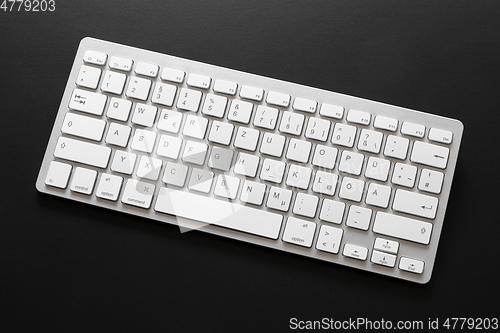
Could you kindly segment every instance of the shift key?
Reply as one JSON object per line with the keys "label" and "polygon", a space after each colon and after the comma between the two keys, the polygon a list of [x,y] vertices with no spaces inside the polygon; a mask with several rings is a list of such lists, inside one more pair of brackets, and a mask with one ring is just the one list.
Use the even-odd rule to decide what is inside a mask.
{"label": "shift key", "polygon": [[53,156],[63,159],[93,166],[102,168],[106,168],[108,164],[111,152],[111,148],[86,142],[72,139],[64,137],[60,137],[57,142]]}

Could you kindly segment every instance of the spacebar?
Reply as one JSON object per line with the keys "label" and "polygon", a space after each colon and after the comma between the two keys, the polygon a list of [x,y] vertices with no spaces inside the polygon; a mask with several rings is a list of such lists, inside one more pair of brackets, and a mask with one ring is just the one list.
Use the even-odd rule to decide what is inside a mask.
{"label": "spacebar", "polygon": [[281,215],[236,204],[190,193],[162,187],[159,192],[155,207],[156,211],[173,215],[184,218],[228,228],[272,239],[277,239],[281,228],[283,218]]}

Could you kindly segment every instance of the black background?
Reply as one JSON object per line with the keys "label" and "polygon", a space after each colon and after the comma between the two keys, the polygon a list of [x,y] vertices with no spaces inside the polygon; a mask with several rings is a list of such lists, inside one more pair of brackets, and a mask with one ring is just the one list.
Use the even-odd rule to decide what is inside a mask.
{"label": "black background", "polygon": [[[54,331],[287,331],[292,317],[304,320],[367,318],[374,320],[423,320],[452,317],[492,317],[498,315],[499,192],[498,171],[500,8],[498,1],[147,1],[56,1],[56,12],[0,12],[0,139],[2,192],[0,234],[0,325],[12,332],[44,329]],[[39,194],[34,184],[79,41],[89,36],[302,84],[459,119],[466,126],[434,272],[430,283],[423,286],[196,232],[181,234],[179,228]]]}

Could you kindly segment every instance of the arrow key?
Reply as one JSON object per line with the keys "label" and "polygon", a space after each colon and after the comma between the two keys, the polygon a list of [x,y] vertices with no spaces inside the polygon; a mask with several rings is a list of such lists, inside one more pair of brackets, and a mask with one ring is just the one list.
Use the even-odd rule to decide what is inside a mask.
{"label": "arrow key", "polygon": [[372,253],[371,260],[372,263],[388,267],[394,267],[395,265],[396,260],[396,256],[378,251],[373,249]]}
{"label": "arrow key", "polygon": [[316,246],[316,249],[327,252],[335,254],[339,252],[340,245],[342,238],[343,234],[343,230],[339,228],[323,225],[322,224],[320,231]]}

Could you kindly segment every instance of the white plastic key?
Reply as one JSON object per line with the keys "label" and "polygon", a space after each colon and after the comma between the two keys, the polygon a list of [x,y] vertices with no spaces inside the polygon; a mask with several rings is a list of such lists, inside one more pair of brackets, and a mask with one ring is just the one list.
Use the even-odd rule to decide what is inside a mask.
{"label": "white plastic key", "polygon": [[65,189],[67,186],[70,175],[72,169],[72,165],[55,161],[51,161],[45,180],[45,184],[54,187]]}
{"label": "white plastic key", "polygon": [[279,184],[282,182],[285,169],[285,162],[277,161],[273,159],[266,158],[263,163],[260,175],[260,179]]}
{"label": "white plastic key", "polygon": [[148,99],[150,89],[152,84],[151,80],[135,77],[136,78],[131,78],[131,79],[128,86],[126,94],[128,97],[133,98],[140,100],[145,101]]}
{"label": "white plastic key", "polygon": [[228,146],[230,144],[234,130],[234,125],[224,122],[217,121],[213,121],[211,127],[210,132],[208,136],[209,141],[217,143]]}
{"label": "white plastic key", "polygon": [[364,247],[346,243],[344,246],[343,253],[344,256],[355,259],[363,261],[367,259],[368,253],[368,249]]}
{"label": "white plastic key", "polygon": [[292,197],[292,191],[287,189],[277,188],[279,187],[272,186],[270,189],[266,206],[273,209],[280,211],[287,212],[289,209]]}
{"label": "white plastic key", "polygon": [[171,162],[167,162],[162,180],[165,184],[169,185],[173,185],[178,187],[182,187],[184,186],[188,170],[188,167],[184,165]]}
{"label": "white plastic key", "polygon": [[84,194],[89,196],[93,191],[93,190],[97,175],[97,171],[80,167],[76,167],[71,183],[69,187],[71,191]]}
{"label": "white plastic key", "polygon": [[128,100],[122,99],[116,97],[112,97],[108,107],[106,115],[109,118],[122,121],[127,121],[131,110],[132,104],[132,102]]}
{"label": "white plastic key", "polygon": [[372,214],[372,210],[367,208],[354,205],[351,205],[349,209],[348,216],[347,215],[346,225],[353,228],[364,230],[368,230],[370,223]]}
{"label": "white plastic key", "polygon": [[87,50],[84,55],[83,60],[87,63],[89,63],[97,65],[103,65],[106,63],[107,59],[107,54],[90,50]]}
{"label": "white plastic key", "polygon": [[203,94],[199,91],[185,88],[182,88],[180,92],[177,104],[177,108],[182,110],[194,112],[197,112],[201,101],[202,95]]}
{"label": "white plastic key", "polygon": [[120,150],[116,150],[111,165],[110,169],[115,172],[131,175],[134,169],[137,156],[136,154],[127,152]]}
{"label": "white plastic key", "polygon": [[306,217],[313,218],[315,217],[319,200],[318,196],[306,194],[299,191],[296,196],[296,197],[292,211],[294,214]]}
{"label": "white plastic key", "polygon": [[188,162],[197,165],[203,165],[204,163],[208,148],[206,144],[189,140],[188,140],[184,148],[182,159],[184,162]]}
{"label": "white plastic key", "polygon": [[283,241],[293,244],[305,247],[311,247],[315,232],[316,228],[316,223],[303,220],[292,217],[288,217],[285,228],[283,236]]}
{"label": "white plastic key", "polygon": [[248,124],[252,115],[253,105],[252,103],[236,100],[232,100],[230,108],[228,114],[227,118],[232,121],[238,122],[239,123]]}
{"label": "white plastic key", "polygon": [[266,191],[266,185],[261,183],[253,182],[254,181],[245,180],[244,185],[243,183],[240,199],[242,202],[249,203],[254,205],[261,206],[263,203],[264,196]]}
{"label": "white plastic key", "polygon": [[253,126],[267,129],[272,130],[276,127],[276,124],[278,116],[278,109],[259,105],[257,108],[255,116],[253,123]]}
{"label": "white plastic key", "polygon": [[195,74],[190,74],[188,77],[187,81],[187,85],[193,87],[204,89],[208,89],[210,86],[211,82],[211,78],[207,76]]}
{"label": "white plastic key", "polygon": [[71,109],[96,115],[100,116],[103,112],[107,99],[107,95],[99,94],[79,89],[74,89],[72,94],[70,98],[69,107]]}
{"label": "white plastic key", "polygon": [[131,127],[115,123],[110,123],[105,141],[106,141],[106,143],[122,147],[126,147],[128,143],[131,131]]}
{"label": "white plastic key", "polygon": [[292,187],[306,190],[308,189],[312,173],[312,169],[294,164],[291,164],[289,168],[287,177],[286,181],[286,185]]}
{"label": "white plastic key", "polygon": [[[269,212],[235,204],[225,201],[197,195],[192,193],[161,187],[158,196],[154,209],[158,212],[160,212],[219,226],[268,238],[277,239],[281,228],[283,218],[281,215]],[[197,210],[192,208],[197,206]]]}
{"label": "white plastic key", "polygon": [[447,165],[449,154],[449,148],[423,142],[419,141],[415,141],[411,155],[410,160],[413,162],[422,164],[442,169],[445,169]]}
{"label": "white plastic key", "polygon": [[377,250],[393,254],[397,254],[399,249],[399,243],[395,241],[377,237],[375,240],[374,245],[374,249]]}
{"label": "white plastic key", "polygon": [[237,174],[253,178],[256,177],[257,172],[260,161],[260,156],[252,155],[240,152],[235,162],[234,168],[233,170],[235,174]]}
{"label": "white plastic key", "polygon": [[235,199],[238,191],[240,180],[239,178],[222,174],[217,177],[214,192],[214,194],[221,197],[231,199],[231,200]]}
{"label": "white plastic key", "polygon": [[54,153],[54,156],[60,158],[101,168],[106,168],[108,164],[111,151],[110,147],[107,147],[78,140],[76,140],[64,137],[60,137],[57,142]]}
{"label": "white plastic key", "polygon": [[378,265],[389,267],[394,267],[396,262],[396,256],[375,250],[372,250],[371,262]]}
{"label": "white plastic key", "polygon": [[112,71],[107,71],[104,73],[103,80],[101,86],[101,90],[105,92],[111,93],[117,95],[122,95],[123,91],[127,77],[125,74]]}
{"label": "white plastic key", "polygon": [[182,139],[178,137],[174,137],[169,135],[161,135],[159,141],[156,153],[157,155],[173,159],[173,160],[178,159],[182,143]]}
{"label": "white plastic key", "polygon": [[340,106],[324,103],[321,105],[320,114],[321,116],[337,119],[342,119],[344,112],[344,108]]}
{"label": "white plastic key", "polygon": [[254,87],[243,85],[240,91],[240,97],[243,98],[256,101],[262,101],[264,92],[262,89]]}
{"label": "white plastic key", "polygon": [[338,179],[338,175],[333,173],[324,171],[318,170],[315,175],[314,182],[313,181],[312,191],[318,193],[333,196],[335,192],[336,186]]}
{"label": "white plastic key", "polygon": [[260,134],[258,130],[250,128],[243,127],[239,126],[237,132],[236,137],[234,142],[234,146],[238,148],[251,151],[255,151],[256,149]]}
{"label": "white plastic key", "polygon": [[401,128],[401,133],[407,135],[416,137],[421,138],[423,138],[425,133],[425,126],[422,125],[409,122],[403,122]]}
{"label": "white plastic key", "polygon": [[431,128],[428,135],[429,140],[437,142],[446,144],[450,144],[452,141],[453,137],[453,133],[449,131],[436,128]]}
{"label": "white plastic key", "polygon": [[206,118],[195,116],[191,114],[186,117],[186,121],[184,125],[183,131],[183,135],[198,139],[204,139],[208,124],[208,119]]}
{"label": "white plastic key", "polygon": [[135,109],[132,117],[131,122],[135,124],[147,127],[152,127],[154,123],[156,116],[157,112],[157,108],[153,106],[140,103],[136,103]]}
{"label": "white plastic key", "polygon": [[156,78],[158,74],[159,67],[156,65],[151,64],[142,62],[138,62],[136,65],[135,72],[137,74],[153,78]]}
{"label": "white plastic key", "polygon": [[289,141],[288,148],[286,154],[286,158],[293,161],[301,163],[306,163],[308,162],[311,149],[312,145],[311,142],[306,141],[293,138]]}
{"label": "white plastic key", "polygon": [[132,67],[133,61],[130,59],[114,56],[113,55],[110,59],[109,63],[109,67],[115,69],[123,71],[128,72],[130,71]]}
{"label": "white plastic key", "polygon": [[363,194],[365,182],[361,180],[348,177],[343,177],[339,193],[339,197],[345,199],[357,202],[360,202]]}
{"label": "white plastic key", "polygon": [[318,239],[316,245],[316,249],[327,252],[335,254],[339,252],[341,242],[343,234],[343,230],[342,229],[325,225],[322,225],[320,229]]}
{"label": "white plastic key", "polygon": [[215,83],[213,89],[216,92],[225,94],[233,96],[237,93],[236,92],[238,86],[236,83],[219,79],[215,81]]}
{"label": "white plastic key", "polygon": [[320,213],[319,218],[323,221],[331,223],[340,224],[342,223],[344,213],[346,204],[342,202],[335,200],[328,199],[324,199],[322,205]]}
{"label": "white plastic key", "polygon": [[281,107],[288,108],[288,107],[290,103],[290,95],[285,94],[271,91],[269,91],[266,99],[266,103],[272,105],[280,106]]}
{"label": "white plastic key", "polygon": [[403,160],[406,159],[409,144],[409,140],[406,138],[390,135],[387,138],[384,153],[385,156],[391,157]]}
{"label": "white plastic key", "polygon": [[85,138],[96,141],[101,141],[104,131],[106,124],[106,122],[100,119],[93,118],[68,112],[65,117],[61,130],[61,132],[72,135]]}
{"label": "white plastic key", "polygon": [[422,244],[429,244],[433,226],[432,223],[425,222],[379,211],[376,215],[373,227],[373,232],[388,236],[411,241]]}
{"label": "white plastic key", "polygon": [[130,205],[146,209],[150,208],[156,186],[150,183],[140,181],[133,179],[128,179],[122,196],[121,202]]}
{"label": "white plastic key", "polygon": [[141,179],[146,179],[154,181],[158,180],[159,176],[162,166],[162,160],[148,156],[141,156],[137,167],[136,176]]}
{"label": "white plastic key", "polygon": [[154,147],[157,135],[156,133],[148,130],[143,130],[138,128],[136,129],[130,146],[132,149],[147,153],[151,153]]}
{"label": "white plastic key", "polygon": [[213,94],[207,94],[205,100],[203,107],[201,112],[206,115],[211,116],[218,118],[223,118],[226,109],[227,101],[227,97],[220,96]]}
{"label": "white plastic key", "polygon": [[96,89],[101,75],[102,70],[98,68],[84,65],[82,65],[79,72],[76,82],[78,86],[84,87],[92,89]]}
{"label": "white plastic key", "polygon": [[351,148],[353,147],[357,130],[355,126],[348,125],[337,123],[335,125],[333,134],[331,140],[333,144],[339,145]]}
{"label": "white plastic key", "polygon": [[398,123],[397,119],[387,117],[378,115],[380,116],[375,116],[374,127],[376,128],[389,131],[394,132],[397,130]]}
{"label": "white plastic key", "polygon": [[188,188],[194,191],[205,193],[209,193],[211,190],[213,180],[215,175],[213,172],[196,168],[193,168],[188,184]]}
{"label": "white plastic key", "polygon": [[112,201],[117,201],[119,196],[123,181],[122,177],[106,173],[102,173],[96,191],[95,195],[100,198]]}
{"label": "white plastic key", "polygon": [[307,127],[305,133],[305,137],[311,139],[317,140],[319,141],[326,142],[329,134],[330,126],[330,121],[323,119],[318,119],[310,117],[308,121]]}
{"label": "white plastic key", "polygon": [[347,115],[347,121],[350,122],[359,124],[364,125],[369,125],[370,123],[371,118],[371,114],[367,112],[356,110],[349,110],[348,114]]}
{"label": "white plastic key", "polygon": [[293,105],[293,109],[299,111],[310,113],[315,113],[316,111],[317,106],[317,102],[315,101],[303,98],[297,97],[294,101]]}
{"label": "white plastic key", "polygon": [[208,162],[208,166],[213,169],[220,170],[226,172],[228,172],[231,166],[232,161],[234,153],[233,151],[225,148],[217,147],[219,146],[213,146],[209,156]]}
{"label": "white plastic key", "polygon": [[439,200],[438,198],[414,192],[398,189],[396,192],[393,204],[393,208],[394,210],[406,213],[431,219],[435,218],[437,211]]}
{"label": "white plastic key", "polygon": [[157,82],[155,85],[153,93],[151,97],[151,102],[165,106],[169,107],[173,105],[173,102],[177,91],[177,87],[173,85]]}
{"label": "white plastic key", "polygon": [[305,118],[304,115],[286,111],[283,112],[279,128],[279,132],[295,135],[297,136],[301,134]]}
{"label": "white plastic key", "polygon": [[334,169],[338,152],[337,148],[321,145],[316,145],[314,155],[312,160],[312,164],[321,168],[330,169],[330,170]]}
{"label": "white plastic key", "polygon": [[176,69],[168,68],[164,68],[162,69],[161,78],[163,80],[168,81],[176,83],[181,83],[184,81],[185,73],[184,71]]}
{"label": "white plastic key", "polygon": [[163,109],[160,115],[159,120],[157,125],[158,129],[168,132],[173,133],[178,133],[182,122],[183,116],[181,112],[165,109]]}
{"label": "white plastic key", "polygon": [[401,257],[399,264],[399,269],[409,272],[417,274],[422,274],[424,270],[425,263],[423,261],[409,258],[405,257]]}

